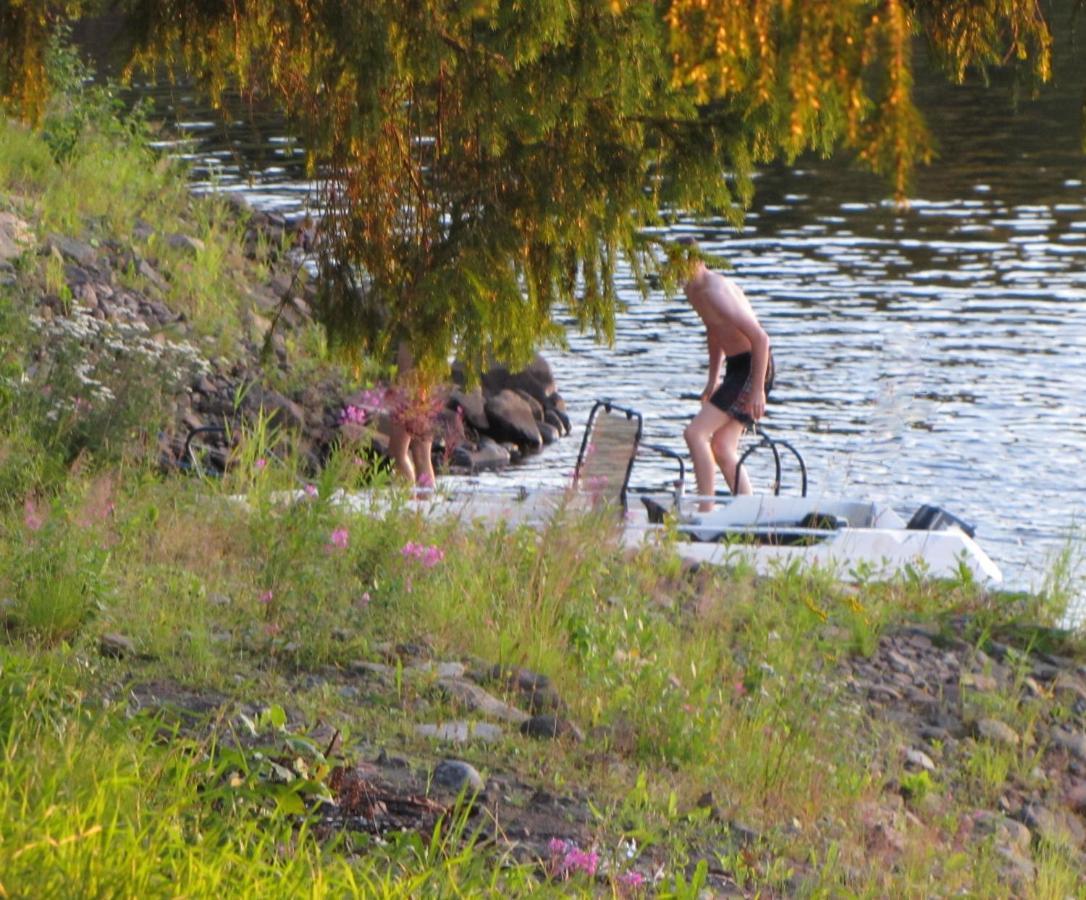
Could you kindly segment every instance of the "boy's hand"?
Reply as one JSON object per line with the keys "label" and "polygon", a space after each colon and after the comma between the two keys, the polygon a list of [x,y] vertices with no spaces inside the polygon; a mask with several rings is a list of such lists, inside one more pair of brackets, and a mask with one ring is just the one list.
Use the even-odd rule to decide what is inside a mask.
{"label": "boy's hand", "polygon": [[756,421],[760,420],[765,414],[766,398],[764,388],[757,391],[752,391],[749,399],[746,404],[746,410],[752,419]]}

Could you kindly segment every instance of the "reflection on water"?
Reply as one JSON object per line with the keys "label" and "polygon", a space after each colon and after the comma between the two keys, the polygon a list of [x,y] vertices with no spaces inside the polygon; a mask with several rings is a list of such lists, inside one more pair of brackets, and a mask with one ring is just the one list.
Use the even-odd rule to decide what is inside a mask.
{"label": "reflection on water", "polygon": [[[838,162],[810,162],[799,170],[767,170],[758,180],[757,202],[740,234],[721,223],[675,228],[698,235],[705,249],[728,259],[771,336],[779,371],[766,425],[800,447],[809,466],[812,494],[847,495],[887,502],[907,512],[924,502],[940,503],[978,526],[978,539],[1002,567],[1011,587],[1036,587],[1083,518],[1086,477],[1086,166],[1080,151],[1076,111],[1083,69],[1056,71],[1064,86],[1013,110],[1000,95],[977,88],[922,87],[921,96],[940,146],[941,158],[919,174],[909,210],[901,212],[885,200],[885,185]],[[644,412],[647,440],[684,450],[680,431],[697,407],[689,398],[703,387],[706,353],[696,317],[681,298],[641,297],[627,273],[619,277],[628,309],[620,316],[614,348],[602,348],[573,333],[567,350],[548,353],[574,422],[584,422],[593,400],[604,396]],[[251,117],[241,104],[226,127],[192,98],[177,90],[165,102],[187,115],[171,148],[192,162],[196,189],[243,190],[255,205],[297,215],[309,190],[300,149],[273,119]],[[573,438],[549,449],[512,475],[492,476],[484,482],[558,484],[571,472],[579,441]],[[635,481],[655,485],[673,476],[665,461],[648,458],[635,469]]]}

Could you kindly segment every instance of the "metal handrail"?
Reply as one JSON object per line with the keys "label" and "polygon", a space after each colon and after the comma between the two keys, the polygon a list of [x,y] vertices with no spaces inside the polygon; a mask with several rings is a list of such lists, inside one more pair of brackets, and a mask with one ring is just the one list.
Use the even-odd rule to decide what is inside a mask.
{"label": "metal handrail", "polygon": [[781,485],[781,456],[777,446],[783,447],[795,457],[799,465],[801,474],[801,496],[806,498],[808,487],[808,478],[806,465],[800,453],[791,443],[783,439],[775,439],[770,437],[759,423],[754,423],[752,430],[761,440],[747,448],[738,461],[736,467],[734,484],[738,487],[740,474],[743,463],[752,453],[761,448],[768,446],[774,455],[775,474],[773,495],[779,497]]}
{"label": "metal handrail", "polygon": [[184,446],[183,456],[194,470],[203,474],[203,467],[196,455],[191,444],[195,436],[202,434],[227,434],[229,430],[221,426],[203,426],[192,429],[187,434]]}

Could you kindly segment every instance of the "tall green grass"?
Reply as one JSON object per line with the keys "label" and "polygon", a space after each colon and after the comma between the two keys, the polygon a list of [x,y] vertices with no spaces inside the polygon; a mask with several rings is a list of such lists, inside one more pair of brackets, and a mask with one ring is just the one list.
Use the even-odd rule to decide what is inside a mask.
{"label": "tall green grass", "polygon": [[[316,756],[302,795],[268,777],[268,756],[230,744],[226,719],[192,728],[128,710],[129,689],[150,682],[279,710],[259,727],[283,728],[286,714],[339,727],[352,759],[384,748],[422,762],[454,751],[485,772],[504,771],[550,792],[588,797],[592,844],[617,862],[658,875],[644,896],[699,897],[713,863],[751,896],[1014,896],[992,845],[955,843],[964,816],[997,803],[1004,777],[1031,778],[1037,751],[981,748],[923,778],[901,767],[902,732],[867,713],[842,679],[841,662],[876,651],[880,634],[902,622],[970,622],[976,643],[1028,620],[1050,620],[1069,567],[1057,564],[1050,598],[989,596],[968,579],[938,585],[913,574],[847,589],[823,572],[792,567],[764,579],[743,568],[690,571],[667,540],[633,553],[623,549],[612,517],[569,511],[540,531],[421,518],[347,445],[315,476],[282,432],[260,419],[234,432],[232,464],[225,478],[164,476],[115,434],[117,419],[102,420],[105,440],[73,452],[33,388],[26,298],[10,291],[0,298],[0,765],[0,897],[135,896],[631,896],[616,876],[566,879],[473,840],[471,823],[454,817],[432,834],[318,836],[306,815],[328,769]],[[233,225],[219,206],[193,204],[171,167],[150,161],[136,129],[113,123],[107,97],[58,105],[52,132],[37,135],[0,122],[0,180],[9,204],[39,227],[102,241],[128,237],[137,218],[149,220],[153,235],[137,247],[170,275],[171,290],[209,329],[242,313]],[[400,659],[391,684],[345,695],[336,688],[355,661],[389,662],[391,648],[407,643],[474,666],[523,666],[549,677],[564,702],[562,713],[587,732],[584,744],[535,742],[511,732],[496,746],[435,747],[414,734],[415,723],[471,715]],[[881,803],[895,779],[907,794],[905,844],[892,863],[871,851],[860,811]],[[1037,845],[1032,897],[1065,897],[1081,890],[1068,848]],[[972,713],[998,715],[1029,735],[1042,712],[1020,679],[1004,693],[970,700]],[[29,256],[20,261],[20,278],[61,293],[63,268]],[[389,500],[359,513],[336,501],[341,491],[377,486]],[[175,230],[206,240],[206,250],[173,259],[165,236]],[[133,651],[117,659],[99,652],[100,638],[111,631],[130,640]],[[1081,653],[1081,639],[1064,634],[1059,652]]]}

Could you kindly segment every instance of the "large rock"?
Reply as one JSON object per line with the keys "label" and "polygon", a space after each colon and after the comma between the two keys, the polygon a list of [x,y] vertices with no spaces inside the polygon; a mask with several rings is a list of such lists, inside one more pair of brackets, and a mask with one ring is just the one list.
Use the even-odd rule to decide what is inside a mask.
{"label": "large rock", "polygon": [[584,736],[578,727],[570,721],[553,715],[545,714],[533,716],[521,724],[520,730],[523,735],[542,740],[568,740],[574,742],[580,742],[584,740]]}
{"label": "large rock", "polygon": [[503,733],[501,727],[485,722],[472,722],[459,720],[450,722],[419,724],[415,726],[415,733],[420,736],[453,743],[467,743],[473,741],[485,743],[493,743],[502,739]]}
{"label": "large rock", "polygon": [[494,697],[477,685],[455,678],[443,678],[438,681],[438,687],[449,697],[469,709],[487,716],[520,725],[530,717],[522,711]]}
{"label": "large rock", "polygon": [[521,390],[528,394],[541,404],[545,404],[548,396],[554,393],[556,388],[550,366],[542,356],[537,354],[529,366],[519,372],[510,372],[505,366],[495,366],[482,376],[482,382],[484,393],[493,395],[507,389]]}
{"label": "large rock", "polygon": [[486,433],[490,427],[485,408],[485,399],[481,389],[477,388],[469,393],[459,389],[452,391],[449,397],[449,407],[462,410],[464,422],[476,431],[482,433]]}
{"label": "large rock", "polygon": [[537,426],[540,432],[543,441],[545,445],[549,445],[555,443],[561,435],[560,430],[549,423],[545,422],[537,422]]}
{"label": "large rock", "polygon": [[542,447],[543,441],[530,405],[513,390],[506,389],[486,400],[485,409],[487,418],[490,423],[490,435],[499,442],[507,441],[528,449],[537,450]]}
{"label": "large rock", "polygon": [[544,408],[542,403],[526,391],[520,388],[511,388],[516,393],[527,403],[531,410],[534,419],[538,424],[544,420]]}
{"label": "large rock", "polygon": [[49,248],[58,252],[64,258],[85,267],[94,266],[97,261],[97,252],[95,248],[84,242],[68,236],[56,234],[51,234],[48,239]]}
{"label": "large rock", "polygon": [[549,406],[545,411],[544,416],[544,422],[554,428],[561,435],[568,435],[571,431],[571,424],[569,419],[565,412]]}
{"label": "large rock", "polygon": [[17,258],[31,246],[33,238],[28,224],[11,213],[0,211],[0,262],[6,262]]}
{"label": "large rock", "polygon": [[477,770],[470,764],[461,760],[445,759],[438,763],[433,773],[433,785],[448,791],[457,792],[464,791],[470,794],[480,793],[485,787],[485,782]]}
{"label": "large rock", "polygon": [[978,736],[991,742],[1008,746],[1017,746],[1021,739],[1017,732],[1005,723],[1000,720],[992,718],[982,718],[975,723],[975,731]]}
{"label": "large rock", "polygon": [[507,667],[496,663],[485,675],[486,680],[498,682],[506,689],[519,693],[522,701],[533,714],[562,710],[563,706],[561,698],[548,677],[521,667]]}
{"label": "large rock", "polygon": [[510,452],[505,448],[490,438],[485,437],[480,440],[478,445],[473,447],[467,444],[460,444],[453,449],[450,461],[451,466],[457,469],[464,470],[471,474],[487,471],[495,471],[503,469],[508,466],[511,460]]}
{"label": "large rock", "polygon": [[305,425],[305,412],[298,404],[276,391],[263,389],[258,385],[254,385],[246,396],[244,404],[247,409],[254,410],[263,409],[266,413],[271,415],[275,424],[288,426],[297,429],[302,429]]}
{"label": "large rock", "polygon": [[203,241],[189,235],[177,233],[172,233],[167,238],[167,243],[170,248],[189,254],[194,257],[205,250],[205,245]]}

